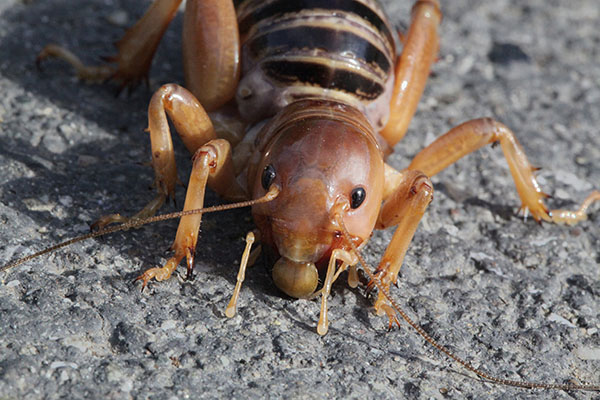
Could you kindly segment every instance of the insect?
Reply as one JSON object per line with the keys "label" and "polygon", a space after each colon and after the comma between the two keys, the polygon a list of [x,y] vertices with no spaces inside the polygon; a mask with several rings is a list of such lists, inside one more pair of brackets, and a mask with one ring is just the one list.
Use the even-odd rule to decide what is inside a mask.
{"label": "insect", "polygon": [[[371,282],[380,290],[374,308],[395,323],[397,307],[388,296],[389,287],[395,281],[407,248],[421,217],[433,196],[433,188],[428,178],[468,153],[488,143],[499,141],[506,155],[524,208],[537,220],[573,223],[585,218],[586,207],[600,195],[595,191],[576,213],[548,211],[528,161],[509,128],[490,119],[472,120],[450,131],[417,155],[406,171],[397,171],[385,164],[384,157],[403,136],[418,101],[437,50],[437,29],[441,16],[437,1],[416,1],[413,18],[400,60],[396,62],[394,33],[380,9],[369,2],[328,2],[329,7],[350,7],[348,14],[312,13],[304,20],[298,10],[284,10],[251,1],[239,2],[237,19],[230,2],[187,2],[184,49],[188,90],[172,85],[163,86],[150,103],[149,119],[158,196],[134,218],[152,215],[173,192],[176,180],[165,110],[169,114],[189,150],[196,155],[184,210],[202,208],[206,185],[228,200],[254,199],[253,212],[259,231],[249,233],[234,295],[226,313],[233,316],[255,235],[259,234],[265,250],[274,254],[273,281],[291,297],[308,297],[316,293],[320,268],[324,273],[324,283],[318,293],[322,302],[318,333],[325,334],[328,328],[327,301],[332,282],[348,268],[351,286],[356,285],[355,268],[359,261],[358,249],[365,244],[374,228],[398,227]],[[156,1],[143,19],[119,42],[118,70],[79,68],[83,77],[111,76],[125,84],[138,82],[147,72],[154,48],[180,2]],[[161,268],[148,269],[140,278],[144,286],[152,279],[167,279],[184,257],[191,273],[201,215],[183,216],[174,245],[175,255]],[[218,138],[205,110],[218,109],[235,96],[239,113],[252,126],[232,151],[230,141]],[[237,130],[225,122],[216,130],[235,138]],[[113,214],[100,220],[98,226],[128,220]],[[60,48],[50,47],[46,55],[67,55]],[[189,32],[200,25],[208,31],[194,35]],[[208,20],[206,10],[214,11],[218,18]],[[192,37],[206,37],[198,43],[190,43]],[[363,7],[364,15],[352,8]],[[334,46],[344,44],[343,52]],[[313,2],[323,8],[324,2]]]}

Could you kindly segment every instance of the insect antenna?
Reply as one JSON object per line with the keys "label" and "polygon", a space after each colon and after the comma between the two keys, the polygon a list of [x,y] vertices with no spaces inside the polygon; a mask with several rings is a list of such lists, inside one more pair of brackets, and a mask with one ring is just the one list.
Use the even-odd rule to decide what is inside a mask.
{"label": "insect antenna", "polygon": [[100,230],[76,237],[46,248],[40,251],[13,261],[1,267],[0,272],[3,272],[20,265],[35,258],[55,251],[61,248],[66,247],[75,243],[120,231],[136,228],[147,224],[181,217],[194,214],[202,214],[252,206],[256,204],[265,203],[271,201],[276,198],[279,193],[279,190],[274,184],[269,191],[263,196],[257,199],[240,202],[197,209],[176,212],[140,219],[131,219],[124,223],[118,225],[101,228]]}
{"label": "insect antenna", "polygon": [[438,342],[432,337],[417,323],[413,321],[384,288],[384,286],[380,279],[370,268],[351,239],[351,236],[347,230],[340,215],[337,213],[336,218],[337,222],[341,228],[346,241],[350,246],[357,257],[367,275],[377,288],[385,297],[389,303],[400,316],[421,336],[432,346],[463,367],[477,375],[483,379],[493,383],[509,386],[532,389],[576,390],[600,391],[600,385],[596,384],[576,384],[568,383],[564,384],[535,382],[505,379],[493,376],[475,367],[469,362],[458,356],[443,345]]}

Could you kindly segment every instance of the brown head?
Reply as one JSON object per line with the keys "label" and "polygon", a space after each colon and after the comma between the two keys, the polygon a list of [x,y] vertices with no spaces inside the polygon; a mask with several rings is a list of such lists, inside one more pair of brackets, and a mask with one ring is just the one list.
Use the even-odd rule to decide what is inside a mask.
{"label": "brown head", "polygon": [[274,184],[281,191],[275,200],[252,207],[254,219],[263,236],[263,242],[273,247],[279,257],[273,268],[273,278],[277,286],[288,295],[298,298],[307,297],[315,291],[318,283],[318,266],[328,259],[333,248],[350,248],[342,239],[341,230],[335,221],[335,214],[341,215],[344,223],[357,245],[368,239],[374,227],[382,200],[384,169],[383,159],[369,124],[359,112],[343,104],[328,101],[304,100],[287,107],[278,114],[259,137],[262,141],[262,159],[256,161],[250,171],[251,190],[254,198],[260,197]]}

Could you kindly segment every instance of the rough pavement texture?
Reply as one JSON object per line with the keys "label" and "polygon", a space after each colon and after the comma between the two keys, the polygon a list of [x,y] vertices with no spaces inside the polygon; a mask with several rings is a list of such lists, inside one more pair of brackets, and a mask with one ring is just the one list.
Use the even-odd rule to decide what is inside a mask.
{"label": "rough pavement texture", "polygon": [[[0,398],[8,398],[292,398],[599,398],[597,393],[542,392],[505,387],[482,382],[435,351],[405,326],[387,333],[387,320],[373,315],[363,287],[351,291],[342,279],[336,284],[330,302],[331,329],[323,338],[315,333],[319,303],[286,299],[273,286],[265,266],[251,268],[241,294],[239,314],[230,320],[223,313],[233,288],[245,233],[253,226],[248,209],[205,216],[194,281],[183,281],[184,269],[167,282],[152,285],[143,293],[130,281],[146,268],[163,262],[177,226],[175,220],[78,244],[0,275]],[[410,247],[394,297],[432,334],[451,349],[496,376],[551,382],[600,382],[600,214],[598,205],[590,220],[572,228],[524,222],[514,213],[520,205],[500,149],[490,147],[473,154],[434,178],[436,196]],[[114,97],[114,85],[83,85],[62,62],[47,62],[40,73],[32,63],[36,54],[47,41],[63,43],[90,63],[114,52],[111,43],[142,13],[147,3],[122,0],[87,0],[76,8],[71,0],[0,0],[0,263],[85,232],[89,223],[106,212],[135,212],[151,198],[152,171],[145,163],[149,158],[145,111],[152,91],[141,88],[129,96]],[[494,116],[515,130],[534,165],[542,166],[539,183],[554,196],[550,206],[571,207],[600,185],[600,41],[598,0],[541,0],[488,2],[456,0],[445,3],[440,56],[407,137],[389,160],[397,169],[406,166],[410,157],[448,128],[473,117]],[[151,72],[151,90],[166,82],[182,82],[179,38],[182,20],[179,15],[164,39]],[[391,236],[391,232],[377,233],[364,254],[375,265]],[[410,3],[389,1],[392,18],[401,27],[408,23]],[[188,153],[178,144],[180,175],[186,182],[190,165]],[[210,193],[207,202],[214,205],[219,199]],[[177,194],[180,205],[185,192],[180,188]]]}

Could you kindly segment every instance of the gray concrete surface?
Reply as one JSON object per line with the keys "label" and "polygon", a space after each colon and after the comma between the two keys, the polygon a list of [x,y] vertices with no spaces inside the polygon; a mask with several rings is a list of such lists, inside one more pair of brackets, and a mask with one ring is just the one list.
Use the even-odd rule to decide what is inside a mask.
{"label": "gray concrete surface", "polygon": [[[496,398],[600,398],[598,393],[523,390],[484,383],[438,353],[406,327],[387,332],[387,320],[373,315],[363,287],[352,291],[342,280],[336,284],[330,302],[331,328],[324,338],[315,333],[319,303],[286,299],[274,288],[265,267],[259,264],[249,271],[236,317],[228,320],[223,313],[234,285],[245,232],[253,226],[247,209],[205,216],[194,281],[183,281],[183,273],[142,293],[131,281],[144,269],[163,262],[176,229],[174,221],[81,243],[0,275],[0,399],[85,398],[425,398],[429,399]],[[588,221],[573,228],[524,222],[514,213],[520,204],[499,148],[485,148],[435,177],[436,196],[409,250],[394,297],[439,340],[486,371],[502,377],[550,382],[600,382],[600,289],[599,270],[600,206]],[[0,11],[0,263],[85,232],[90,221],[111,211],[134,212],[152,197],[147,136],[145,110],[152,90],[141,88],[129,96],[114,97],[114,85],[84,85],[61,63],[49,62],[38,72],[33,63],[36,52],[48,41],[63,43],[90,63],[113,52],[111,43],[142,13],[147,2],[119,0],[29,0],[1,0]],[[445,3],[440,56],[407,138],[397,146],[390,162],[401,169],[420,148],[454,125],[477,116],[493,116],[514,129],[533,163],[545,168],[539,174],[543,188],[554,195],[550,206],[572,206],[600,184],[600,5],[597,0],[455,1]],[[151,72],[151,89],[165,82],[182,82],[178,17],[163,41]],[[375,265],[392,234],[377,233],[364,254]],[[394,21],[407,25],[410,1],[388,2]],[[179,144],[180,176],[187,181],[190,159]],[[210,193],[207,202],[214,205],[219,199]],[[181,204],[185,192],[176,193]]]}

